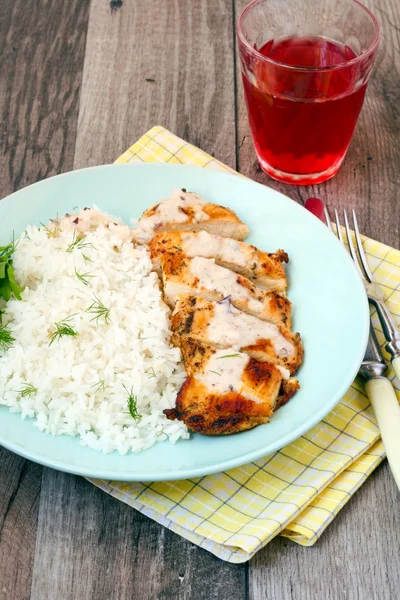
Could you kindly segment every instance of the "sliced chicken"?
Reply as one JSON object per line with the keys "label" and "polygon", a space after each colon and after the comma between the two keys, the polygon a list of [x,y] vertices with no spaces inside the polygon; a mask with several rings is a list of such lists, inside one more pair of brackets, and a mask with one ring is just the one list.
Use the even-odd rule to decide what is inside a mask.
{"label": "sliced chicken", "polygon": [[237,352],[233,349],[221,350],[184,338],[182,342],[182,352],[188,376],[177,397],[175,409],[168,409],[164,411],[168,418],[182,420],[191,430],[207,434],[229,434],[248,429],[269,421],[274,409],[286,402],[299,387],[298,381],[294,379],[285,380],[288,374],[286,370],[271,363],[258,361],[243,353]]}
{"label": "sliced chicken", "polygon": [[294,374],[302,362],[303,350],[300,335],[292,333],[289,329],[266,322],[238,310],[232,306],[228,298],[218,302],[212,302],[198,296],[182,294],[177,296],[177,303],[171,318],[171,326],[173,333],[173,342],[179,346],[181,337],[189,337],[199,342],[220,348],[227,348],[232,347],[248,354],[257,360],[268,361],[284,367]]}
{"label": "sliced chicken", "polygon": [[203,230],[223,236],[241,240],[248,234],[248,227],[237,216],[232,210],[206,201],[198,194],[184,190],[174,189],[171,196],[157,203],[144,212],[138,223],[133,237],[137,243],[142,244],[148,243],[156,233],[164,231],[181,230]]}
{"label": "sliced chicken", "polygon": [[198,232],[188,231],[184,232],[178,231],[170,231],[156,234],[150,242],[148,247],[155,270],[160,274],[161,268],[161,258],[166,253],[180,252],[190,257],[200,256],[206,258],[213,258],[217,264],[230,269],[252,280],[262,289],[273,289],[284,292],[287,286],[285,271],[282,262],[288,262],[288,256],[283,250],[279,250],[275,253],[268,253],[260,251],[254,246],[239,241],[202,231]]}
{"label": "sliced chicken", "polygon": [[161,260],[162,264],[162,275],[164,298],[168,305],[173,307],[179,293],[187,293],[218,301],[229,296],[231,304],[240,310],[256,316],[263,320],[290,327],[290,321],[291,303],[287,298],[274,291],[261,290],[246,278],[223,267],[216,265],[214,260],[200,257],[190,258],[179,253],[170,255],[164,255]]}

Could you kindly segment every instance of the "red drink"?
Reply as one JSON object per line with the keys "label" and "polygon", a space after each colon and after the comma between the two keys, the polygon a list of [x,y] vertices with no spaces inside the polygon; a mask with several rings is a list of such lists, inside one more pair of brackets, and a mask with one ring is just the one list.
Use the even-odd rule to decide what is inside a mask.
{"label": "red drink", "polygon": [[[357,70],[346,64],[357,56],[348,46],[320,37],[293,37],[269,41],[257,52],[277,63],[301,69],[284,68],[275,73],[268,63],[258,62],[253,69],[253,83],[243,72],[243,79],[251,129],[257,154],[261,165],[267,173],[289,183],[298,183],[300,178],[302,184],[317,183],[325,180],[336,173],[343,159],[351,139],[364,98],[367,82],[355,89]],[[335,67],[328,70],[318,70],[322,67]],[[340,69],[335,65],[344,65]]]}

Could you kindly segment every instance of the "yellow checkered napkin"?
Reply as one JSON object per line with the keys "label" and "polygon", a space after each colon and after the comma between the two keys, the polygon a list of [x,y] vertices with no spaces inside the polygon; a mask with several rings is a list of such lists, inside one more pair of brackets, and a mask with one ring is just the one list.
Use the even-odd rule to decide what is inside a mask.
{"label": "yellow checkered napkin", "polygon": [[[384,457],[384,450],[372,410],[361,383],[356,380],[342,400],[326,418],[303,436],[273,455],[239,468],[218,474],[194,479],[147,484],[91,480],[95,485],[196,544],[210,551],[222,559],[237,563],[246,561],[278,533],[303,545],[313,545],[334,517]],[[164,162],[189,164],[232,171],[197,148],[190,145],[161,127],[154,127],[119,158],[116,162]],[[387,305],[400,321],[400,252],[372,240],[364,238],[365,248],[372,271],[386,293]],[[374,322],[379,340],[383,346],[384,339],[375,317]],[[395,380],[396,391],[400,400],[399,382]],[[394,381],[394,373],[390,370],[389,377]]]}

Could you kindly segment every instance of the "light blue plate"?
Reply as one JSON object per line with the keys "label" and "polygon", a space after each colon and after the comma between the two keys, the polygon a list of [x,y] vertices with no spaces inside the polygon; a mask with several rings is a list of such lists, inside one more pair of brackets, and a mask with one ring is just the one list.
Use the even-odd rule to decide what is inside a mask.
{"label": "light blue plate", "polygon": [[65,436],[55,437],[39,432],[30,419],[24,420],[0,406],[0,444],[20,455],[47,466],[82,475],[111,480],[142,481],[170,480],[204,475],[224,470],[250,462],[276,451],[300,436],[317,423],[332,409],[348,389],[356,375],[366,347],[369,325],[368,305],[362,283],[349,256],[337,240],[319,220],[287,197],[254,182],[230,174],[188,166],[142,164],[136,165],[111,165],[72,172],[46,180],[21,190],[0,202],[0,243],[7,243],[13,231],[19,235],[28,224],[39,224],[58,214],[73,212],[74,207],[90,206],[94,203],[103,210],[122,217],[128,224],[131,217],[138,217],[149,205],[170,194],[173,187],[182,187],[201,193],[207,200],[231,207],[248,225],[251,231],[247,241],[267,251],[283,248],[289,253],[289,296],[293,303],[293,329],[301,332],[305,348],[305,361],[298,374],[302,388],[289,403],[277,411],[269,424],[232,436],[211,437],[192,435],[191,439],[172,445],[167,442],[160,443],[140,454],[120,455],[116,452],[106,455],[81,446],[78,439]]}

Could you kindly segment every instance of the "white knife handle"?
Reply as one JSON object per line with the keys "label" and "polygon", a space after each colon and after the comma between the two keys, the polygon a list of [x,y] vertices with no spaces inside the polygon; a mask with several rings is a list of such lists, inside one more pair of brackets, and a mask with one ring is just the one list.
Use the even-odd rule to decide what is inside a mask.
{"label": "white knife handle", "polygon": [[391,382],[386,378],[374,378],[367,381],[365,387],[367,393],[373,407],[378,424],[388,460],[392,473],[399,489],[400,489],[400,407]]}
{"label": "white knife handle", "polygon": [[400,357],[396,357],[392,362],[392,365],[396,374],[398,380],[400,383]]}

